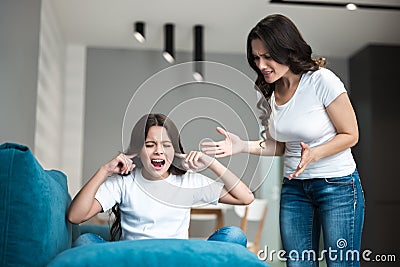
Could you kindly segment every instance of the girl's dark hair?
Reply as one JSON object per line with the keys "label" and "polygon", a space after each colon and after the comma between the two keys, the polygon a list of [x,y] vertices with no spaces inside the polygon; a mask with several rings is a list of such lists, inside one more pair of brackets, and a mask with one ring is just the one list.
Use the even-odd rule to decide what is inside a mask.
{"label": "girl's dark hair", "polygon": [[257,106],[262,112],[260,119],[263,125],[268,126],[267,123],[271,109],[268,101],[275,89],[275,83],[269,84],[266,82],[263,75],[254,62],[254,56],[251,44],[253,40],[260,39],[264,44],[266,49],[275,62],[288,66],[291,71],[296,74],[301,74],[310,71],[314,71],[325,65],[325,58],[312,59],[312,48],[306,43],[301,34],[293,22],[288,18],[280,14],[274,14],[266,17],[257,23],[255,27],[249,32],[247,40],[247,59],[250,66],[257,74],[255,85],[255,89],[260,92],[263,96],[257,104]]}
{"label": "girl's dark hair", "polygon": [[[181,141],[179,132],[177,128],[173,122],[166,116],[162,114],[158,113],[150,113],[142,116],[135,125],[132,130],[131,135],[130,143],[128,148],[125,154],[138,154],[143,147],[150,127],[155,126],[161,126],[166,129],[171,140],[176,153],[184,154],[184,150]],[[122,234],[121,221],[121,217],[120,210],[117,204],[112,208],[112,213],[114,214],[115,220],[112,225],[110,231],[111,241],[119,240]],[[180,164],[177,162],[181,159],[175,157],[169,169],[169,173],[176,175],[182,175],[186,173],[186,170],[179,168]],[[135,165],[140,168],[144,166],[138,157],[132,159]]]}

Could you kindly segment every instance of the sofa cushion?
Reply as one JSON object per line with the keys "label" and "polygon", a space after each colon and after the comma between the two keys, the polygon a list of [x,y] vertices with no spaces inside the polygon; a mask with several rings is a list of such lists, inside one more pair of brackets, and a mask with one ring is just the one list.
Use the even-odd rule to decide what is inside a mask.
{"label": "sofa cushion", "polygon": [[253,266],[255,267],[260,266],[265,267],[268,265],[257,258],[257,256],[239,244],[215,241],[210,241],[195,239],[184,240],[182,239],[146,239],[144,240],[134,240],[102,243],[98,244],[80,246],[65,251],[60,254],[48,265],[49,267],[84,266],[157,266],[170,267],[183,266],[198,267],[203,266],[211,267]]}
{"label": "sofa cushion", "polygon": [[59,253],[71,246],[71,224],[67,223],[65,214],[71,199],[68,193],[66,175],[56,170],[44,170],[32,154],[28,147],[13,143],[5,143],[0,146],[0,253],[0,266],[44,266]]}

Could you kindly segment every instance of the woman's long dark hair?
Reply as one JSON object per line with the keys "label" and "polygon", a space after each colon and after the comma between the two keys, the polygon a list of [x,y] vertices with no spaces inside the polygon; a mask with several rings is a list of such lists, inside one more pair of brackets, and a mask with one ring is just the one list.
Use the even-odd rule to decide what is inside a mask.
{"label": "woman's long dark hair", "polygon": [[[184,150],[181,141],[179,132],[177,128],[173,122],[166,116],[162,114],[158,113],[150,113],[142,116],[135,125],[131,133],[131,137],[129,146],[125,154],[138,154],[143,147],[150,127],[155,126],[161,126],[166,129],[171,140],[176,153],[184,154]],[[111,241],[119,240],[122,234],[121,221],[121,215],[120,210],[118,205],[116,204],[111,210],[115,218],[110,230]],[[186,173],[186,170],[179,168],[178,158],[174,157],[174,159],[169,169],[169,173],[176,175],[182,175]],[[135,165],[140,168],[144,166],[138,157],[132,159]]]}
{"label": "woman's long dark hair", "polygon": [[260,119],[263,125],[268,126],[267,122],[271,111],[269,100],[275,88],[275,83],[270,84],[266,82],[263,75],[255,63],[251,44],[253,40],[258,39],[264,43],[266,49],[275,62],[288,66],[291,71],[296,74],[301,74],[310,71],[314,71],[325,65],[325,59],[321,58],[317,59],[312,59],[312,48],[306,43],[301,34],[293,22],[288,18],[280,14],[274,14],[268,16],[257,23],[255,27],[249,32],[247,40],[247,59],[250,66],[257,74],[255,85],[255,89],[260,92],[263,96],[256,105],[262,112]]}

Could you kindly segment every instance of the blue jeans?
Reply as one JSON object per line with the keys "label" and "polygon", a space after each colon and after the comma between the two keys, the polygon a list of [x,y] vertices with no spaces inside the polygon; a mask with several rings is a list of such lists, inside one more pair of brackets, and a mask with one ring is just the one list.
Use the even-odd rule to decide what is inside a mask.
{"label": "blue jeans", "polygon": [[[360,257],[361,237],[364,219],[364,196],[357,168],[352,174],[342,177],[301,180],[284,178],[281,192],[280,211],[280,224],[282,243],[287,261],[287,266],[318,266],[319,259],[325,259],[329,267],[360,266]],[[321,228],[323,234],[324,250],[319,251],[319,247]]]}
{"label": "blue jeans", "polygon": [[[239,227],[233,226],[225,226],[215,231],[207,240],[214,241],[218,241],[236,243],[241,245],[245,247],[247,246],[247,238],[245,234]],[[95,234],[91,233],[86,233],[81,235],[74,241],[73,245],[74,247],[83,245],[87,245],[91,244],[108,242],[101,237]]]}
{"label": "blue jeans", "polygon": [[241,228],[234,226],[225,226],[215,231],[207,240],[212,241],[220,241],[225,242],[236,243],[241,245],[245,247],[247,247],[247,238],[245,234],[241,229]]}

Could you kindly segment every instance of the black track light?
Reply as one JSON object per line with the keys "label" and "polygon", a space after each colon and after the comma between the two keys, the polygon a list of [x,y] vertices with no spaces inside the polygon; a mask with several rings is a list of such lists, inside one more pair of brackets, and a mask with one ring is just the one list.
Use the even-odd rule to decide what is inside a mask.
{"label": "black track light", "polygon": [[203,26],[201,25],[195,25],[194,28],[194,55],[193,53],[194,69],[193,76],[196,81],[202,81],[204,80],[203,67],[203,38]]}
{"label": "black track light", "polygon": [[134,37],[141,43],[145,42],[145,23],[140,21],[134,24]]}
{"label": "black track light", "polygon": [[168,23],[164,25],[165,42],[164,53],[163,51],[163,56],[167,62],[171,63],[171,64],[175,62],[174,40],[174,25],[170,23]]}

